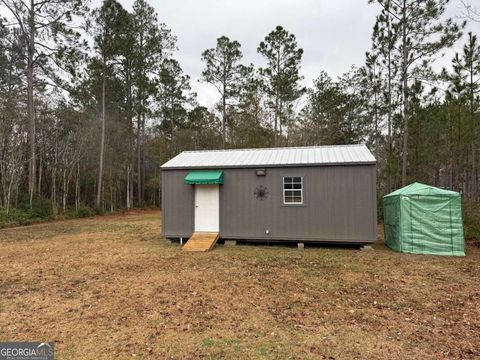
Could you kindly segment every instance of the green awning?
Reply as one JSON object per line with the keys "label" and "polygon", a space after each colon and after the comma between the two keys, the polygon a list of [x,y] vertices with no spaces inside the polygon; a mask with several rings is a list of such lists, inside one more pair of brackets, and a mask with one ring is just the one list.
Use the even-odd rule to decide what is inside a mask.
{"label": "green awning", "polygon": [[185,179],[185,184],[191,185],[202,184],[223,184],[223,171],[193,171],[188,173]]}

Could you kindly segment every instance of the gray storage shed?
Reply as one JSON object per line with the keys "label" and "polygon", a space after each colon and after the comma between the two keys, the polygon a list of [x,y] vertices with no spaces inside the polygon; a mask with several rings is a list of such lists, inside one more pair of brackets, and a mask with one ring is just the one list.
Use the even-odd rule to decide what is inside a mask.
{"label": "gray storage shed", "polygon": [[218,233],[221,239],[265,241],[291,241],[365,244],[374,242],[377,236],[376,199],[376,160],[365,145],[333,146],[201,151],[183,152],[162,165],[162,185],[163,235],[167,238],[190,238],[194,232],[205,232]]}

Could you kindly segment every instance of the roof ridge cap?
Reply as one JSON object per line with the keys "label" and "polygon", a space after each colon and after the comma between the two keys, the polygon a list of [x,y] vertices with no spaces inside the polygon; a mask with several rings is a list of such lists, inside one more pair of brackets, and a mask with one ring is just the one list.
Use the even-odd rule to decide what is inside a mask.
{"label": "roof ridge cap", "polygon": [[349,147],[366,147],[366,143],[360,143],[358,144],[353,144],[331,145],[324,145],[302,146],[280,147],[271,147],[249,148],[242,148],[220,149],[215,149],[193,150],[189,150],[183,151],[179,154],[185,153],[189,153],[212,152],[217,152],[240,151],[250,151],[283,150],[306,149],[332,148]]}

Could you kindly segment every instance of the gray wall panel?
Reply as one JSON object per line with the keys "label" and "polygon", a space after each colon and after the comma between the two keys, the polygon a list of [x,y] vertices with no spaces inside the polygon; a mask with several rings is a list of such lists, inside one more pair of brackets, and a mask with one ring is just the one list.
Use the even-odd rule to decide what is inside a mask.
{"label": "gray wall panel", "polygon": [[[222,238],[253,239],[275,239],[334,241],[374,241],[376,237],[376,172],[375,165],[298,167],[286,168],[267,168],[267,176],[256,176],[255,169],[224,169],[224,185],[220,186],[220,229]],[[193,202],[193,186],[183,185],[183,179],[189,171],[183,170],[163,170],[164,186],[164,209],[165,235],[170,236],[184,236],[193,231]],[[282,190],[282,176],[303,176],[304,186],[304,205],[283,205]],[[270,193],[266,200],[257,200],[254,195],[255,189],[261,185],[265,186]],[[270,232],[268,238],[265,232],[268,228]]]}
{"label": "gray wall panel", "polygon": [[162,171],[162,195],[163,203],[162,212],[163,222],[162,231],[164,236],[169,237],[188,237],[193,233],[194,227],[194,190],[193,186],[184,184],[184,179],[189,171],[185,170],[178,170],[174,171]]}

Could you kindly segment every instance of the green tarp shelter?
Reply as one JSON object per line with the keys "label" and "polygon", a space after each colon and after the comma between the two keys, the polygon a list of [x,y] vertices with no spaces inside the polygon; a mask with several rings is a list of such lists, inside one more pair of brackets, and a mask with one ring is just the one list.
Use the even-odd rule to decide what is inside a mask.
{"label": "green tarp shelter", "polygon": [[385,236],[385,243],[392,249],[400,252],[422,254],[465,256],[461,203],[461,197],[458,192],[450,191],[419,183],[418,182],[397,190],[383,197]]}

